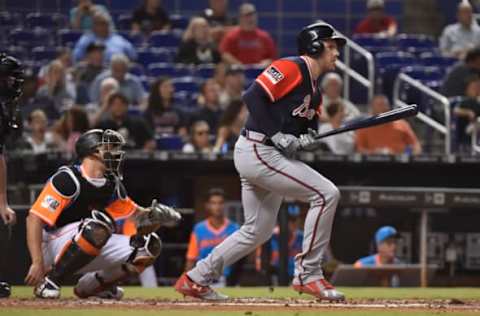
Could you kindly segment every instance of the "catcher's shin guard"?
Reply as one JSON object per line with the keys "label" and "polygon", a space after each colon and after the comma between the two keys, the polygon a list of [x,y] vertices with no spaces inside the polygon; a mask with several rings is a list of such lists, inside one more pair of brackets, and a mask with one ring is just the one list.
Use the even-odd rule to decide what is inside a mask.
{"label": "catcher's shin guard", "polygon": [[153,264],[156,259],[161,253],[162,245],[160,238],[156,233],[152,233],[145,236],[136,235],[131,237],[130,244],[134,249],[131,255],[128,259],[126,263],[119,265],[112,266],[98,272],[85,274],[78,282],[73,292],[80,298],[85,298],[98,295],[103,292],[108,291],[113,291],[118,289],[117,284],[122,281],[132,276],[138,276],[147,267]]}
{"label": "catcher's shin guard", "polygon": [[66,244],[61,252],[58,256],[51,270],[48,274],[48,278],[56,284],[61,284],[66,276],[74,273],[89,263],[99,254],[101,249],[107,242],[114,230],[114,225],[112,220],[104,213],[97,211],[92,211],[92,218],[88,218],[81,224],[80,229],[73,239]]}

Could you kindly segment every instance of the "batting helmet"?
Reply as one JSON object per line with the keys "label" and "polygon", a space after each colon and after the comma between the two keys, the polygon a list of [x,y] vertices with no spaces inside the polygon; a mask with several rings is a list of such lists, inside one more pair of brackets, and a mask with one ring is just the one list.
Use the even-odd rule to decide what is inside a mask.
{"label": "batting helmet", "polygon": [[105,130],[99,129],[93,129],[86,132],[80,136],[76,143],[75,148],[77,156],[80,160],[86,157],[96,153],[100,154],[108,172],[120,177],[120,170],[122,162],[124,158],[125,152],[121,148],[126,144],[124,137],[119,133],[109,129]]}
{"label": "batting helmet", "polygon": [[0,93],[1,101],[5,102],[9,102],[16,98],[20,96],[22,92],[23,76],[23,69],[21,63],[15,57],[9,56],[4,53],[0,53]]}
{"label": "batting helmet", "polygon": [[336,33],[335,29],[331,25],[321,22],[311,24],[303,28],[300,32],[297,37],[297,42],[298,52],[300,56],[306,54],[312,56],[318,56],[322,54],[325,48],[324,43],[325,40],[335,40],[339,48],[343,47],[346,43],[346,39]]}

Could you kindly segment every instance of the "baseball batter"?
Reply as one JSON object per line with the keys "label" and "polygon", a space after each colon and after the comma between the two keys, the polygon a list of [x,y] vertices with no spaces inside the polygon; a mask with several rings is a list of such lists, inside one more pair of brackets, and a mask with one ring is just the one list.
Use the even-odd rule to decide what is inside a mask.
{"label": "baseball batter", "polygon": [[[120,299],[124,292],[117,286],[118,282],[131,275],[137,275],[154,262],[159,255],[162,247],[160,239],[154,232],[163,223],[179,220],[181,215],[170,207],[159,204],[154,200],[151,207],[145,208],[139,206],[129,198],[121,181],[120,167],[125,154],[121,147],[125,145],[125,139],[117,131],[94,129],[83,134],[76,143],[76,150],[80,163],[62,167],[50,178],[31,209],[27,219],[27,242],[32,261],[26,280],[27,285],[35,285],[34,295],[40,298],[59,298],[60,288],[66,277],[76,274],[83,274],[74,289],[74,293],[81,298],[93,296]],[[131,237],[117,233],[115,221],[135,215],[137,230],[137,234]]]}
{"label": "baseball batter", "polygon": [[333,300],[343,300],[344,296],[325,280],[321,268],[321,260],[329,243],[333,221],[339,197],[339,191],[333,183],[302,162],[295,159],[294,155],[298,150],[314,148],[317,144],[314,138],[322,100],[318,80],[322,73],[333,70],[341,47],[346,43],[346,39],[337,35],[332,26],[324,23],[315,23],[303,28],[297,37],[299,56],[284,58],[275,61],[260,74],[246,92],[243,99],[249,109],[250,115],[242,134],[236,144],[234,152],[234,163],[241,177],[243,207],[245,215],[245,223],[240,229],[215,248],[207,258],[198,262],[194,268],[181,276],[175,285],[176,290],[184,295],[209,300],[222,300],[228,297],[214,291],[209,285],[220,276],[224,267],[230,265],[251,252],[258,246],[269,239],[275,226],[278,212],[284,196],[289,196],[311,204],[305,221],[303,251],[296,256],[293,288],[298,292],[310,294],[320,299]]}

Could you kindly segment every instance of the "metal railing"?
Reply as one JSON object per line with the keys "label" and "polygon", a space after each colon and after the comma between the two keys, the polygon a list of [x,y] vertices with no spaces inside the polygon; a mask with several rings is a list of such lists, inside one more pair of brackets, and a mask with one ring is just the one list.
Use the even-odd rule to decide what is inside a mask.
{"label": "metal railing", "polygon": [[471,137],[471,151],[472,155],[474,155],[480,153],[480,146],[478,143],[478,134],[480,126],[480,118],[477,118],[476,122],[474,124],[473,122],[473,127]]}
{"label": "metal railing", "polygon": [[400,73],[395,81],[393,93],[393,101],[394,107],[400,107],[408,105],[403,101],[401,99],[401,95],[400,91],[402,82],[404,82],[435,100],[439,102],[442,106],[444,118],[444,124],[430,117],[423,113],[419,112],[416,118],[440,133],[445,136],[445,146],[444,150],[447,155],[451,155],[451,119],[450,102],[446,97],[433,90],[417,80],[403,73]]}

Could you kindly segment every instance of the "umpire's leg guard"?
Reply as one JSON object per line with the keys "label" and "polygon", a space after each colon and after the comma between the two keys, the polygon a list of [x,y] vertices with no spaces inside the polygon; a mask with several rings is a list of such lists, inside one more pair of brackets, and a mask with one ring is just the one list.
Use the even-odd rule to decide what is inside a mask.
{"label": "umpire's leg guard", "polygon": [[132,253],[126,262],[120,265],[111,266],[100,271],[88,273],[81,277],[73,291],[79,298],[85,298],[98,295],[105,291],[115,290],[116,285],[120,282],[132,276],[138,276],[147,267],[153,264],[160,254],[162,249],[162,243],[160,238],[155,232],[145,236],[140,236],[136,235],[131,237],[130,244],[133,248]]}
{"label": "umpire's leg guard", "polygon": [[66,276],[71,275],[92,261],[100,252],[101,248],[105,245],[112,234],[115,228],[113,220],[107,214],[97,211],[92,211],[92,217],[85,220],[81,225],[79,231],[72,240],[65,245],[62,251],[57,257],[51,271],[47,275],[48,279],[58,285],[61,284]]}

